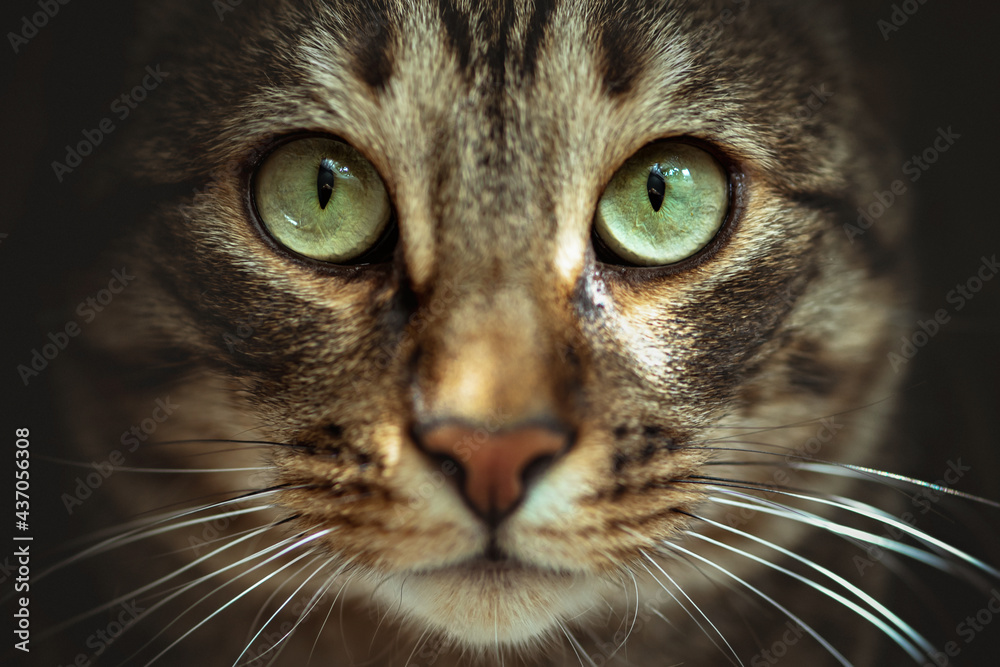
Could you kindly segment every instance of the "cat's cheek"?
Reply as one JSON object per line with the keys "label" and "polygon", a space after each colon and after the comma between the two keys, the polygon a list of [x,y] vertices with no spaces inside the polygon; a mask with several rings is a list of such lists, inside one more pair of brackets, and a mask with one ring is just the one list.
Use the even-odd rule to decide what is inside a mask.
{"label": "cat's cheek", "polygon": [[402,448],[388,465],[369,467],[367,476],[348,463],[320,465],[315,459],[296,456],[283,461],[279,481],[293,489],[281,495],[280,506],[298,518],[302,529],[331,531],[324,539],[330,552],[345,560],[352,560],[375,571],[380,576],[450,567],[480,556],[488,539],[486,530],[464,505],[443,473],[430,467],[412,448]]}

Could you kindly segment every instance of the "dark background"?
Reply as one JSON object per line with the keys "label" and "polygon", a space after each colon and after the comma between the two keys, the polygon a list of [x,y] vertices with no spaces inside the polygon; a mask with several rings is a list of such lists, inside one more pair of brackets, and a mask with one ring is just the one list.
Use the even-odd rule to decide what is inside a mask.
{"label": "dark background", "polygon": [[[903,195],[914,210],[913,240],[920,274],[917,322],[944,307],[954,316],[910,363],[900,428],[904,454],[896,470],[934,481],[958,458],[971,468],[956,488],[1000,500],[1000,277],[990,282],[958,314],[946,300],[946,293],[975,274],[984,255],[1000,254],[998,142],[1000,59],[996,45],[1000,3],[927,1],[898,29],[884,39],[877,21],[891,19],[893,2],[848,0],[857,52],[865,57],[877,82],[871,95],[887,104],[904,160],[930,146],[940,128],[951,128],[962,137]],[[5,35],[20,30],[22,17],[39,11],[35,0],[7,0],[0,18],[3,106],[0,121],[0,234],[0,319],[3,323],[0,350],[0,471],[13,463],[13,429],[24,426],[31,428],[33,453],[59,452],[64,438],[51,414],[49,375],[44,373],[25,388],[14,370],[66,320],[61,308],[102,287],[102,282],[66,285],[66,277],[89,263],[117,231],[104,221],[103,185],[86,176],[111,155],[122,132],[112,133],[82,165],[58,184],[49,165],[109,113],[109,102],[139,82],[143,75],[129,64],[136,24],[133,2],[72,0],[15,55]],[[33,462],[32,513],[36,553],[43,554],[66,530],[66,514],[58,500],[64,472],[37,460]],[[952,521],[941,519],[937,531],[994,563],[1000,563],[997,537],[1000,510],[975,509],[966,503],[947,506]],[[1000,651],[1000,616],[959,656],[958,665],[993,665]],[[986,603],[979,593],[964,596],[955,584],[941,584],[939,594],[953,603],[947,612],[929,608],[947,629]],[[143,193],[137,191],[120,206],[141,208]],[[8,539],[0,543],[0,559],[8,553]],[[8,594],[10,579],[2,583],[2,594]],[[8,619],[0,636],[8,638]],[[130,122],[114,120],[121,130]]]}

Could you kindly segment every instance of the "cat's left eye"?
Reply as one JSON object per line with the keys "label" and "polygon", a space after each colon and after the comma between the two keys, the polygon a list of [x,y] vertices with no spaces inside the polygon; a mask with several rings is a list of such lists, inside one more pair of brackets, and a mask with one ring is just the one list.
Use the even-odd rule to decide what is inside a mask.
{"label": "cat's left eye", "polygon": [[617,263],[648,267],[674,264],[692,256],[711,242],[723,225],[728,212],[730,191],[726,171],[709,152],[690,144],[677,141],[661,141],[647,146],[634,155],[617,171],[600,199],[594,221],[594,231],[597,238]]}
{"label": "cat's left eye", "polygon": [[286,142],[270,153],[261,164],[254,178],[253,189],[254,201],[259,218],[273,238],[291,251],[309,258],[332,263],[359,263],[378,247],[391,230],[392,210],[386,188],[374,166],[357,151],[346,143],[328,137],[307,137]]}

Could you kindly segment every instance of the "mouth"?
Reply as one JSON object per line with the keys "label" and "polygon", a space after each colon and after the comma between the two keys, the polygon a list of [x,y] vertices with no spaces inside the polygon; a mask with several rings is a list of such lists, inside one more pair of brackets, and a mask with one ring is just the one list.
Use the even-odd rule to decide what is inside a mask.
{"label": "mouth", "polygon": [[436,573],[452,573],[462,576],[493,576],[498,578],[532,576],[545,576],[556,577],[566,573],[560,573],[533,565],[524,561],[513,558],[503,558],[499,559],[483,556],[470,559],[436,571]]}
{"label": "mouth", "polygon": [[487,550],[480,555],[471,557],[450,564],[434,567],[423,568],[413,573],[417,575],[442,576],[440,575],[456,575],[465,577],[480,575],[541,575],[558,576],[569,572],[557,572],[502,553],[498,550]]}
{"label": "mouth", "polygon": [[548,564],[543,565],[531,562],[511,553],[500,545],[494,536],[478,554],[447,564],[423,568],[416,572],[417,575],[474,577],[491,576],[512,583],[507,577],[515,577],[536,579],[543,578],[557,578],[578,576],[582,573],[560,568],[554,568]]}

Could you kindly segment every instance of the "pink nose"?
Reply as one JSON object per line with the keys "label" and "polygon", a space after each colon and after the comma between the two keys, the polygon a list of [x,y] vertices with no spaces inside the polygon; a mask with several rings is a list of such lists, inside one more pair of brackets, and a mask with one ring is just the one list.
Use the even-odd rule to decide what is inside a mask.
{"label": "pink nose", "polygon": [[459,489],[470,506],[481,516],[491,522],[496,522],[511,511],[523,497],[529,484],[543,473],[556,458],[568,449],[570,437],[567,433],[541,426],[533,426],[491,434],[462,425],[448,424],[435,427],[421,435],[418,442],[428,454],[444,456],[455,461],[464,473],[464,478],[458,479]]}

